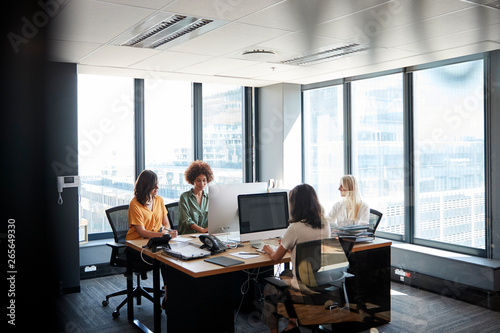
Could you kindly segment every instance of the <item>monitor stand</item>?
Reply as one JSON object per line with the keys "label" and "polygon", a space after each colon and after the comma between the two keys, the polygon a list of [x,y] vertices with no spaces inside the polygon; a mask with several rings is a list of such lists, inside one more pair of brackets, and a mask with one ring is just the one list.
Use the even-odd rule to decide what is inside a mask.
{"label": "monitor stand", "polygon": [[250,241],[250,245],[254,248],[258,249],[262,249],[264,245],[264,243],[262,239],[258,240],[252,240]]}

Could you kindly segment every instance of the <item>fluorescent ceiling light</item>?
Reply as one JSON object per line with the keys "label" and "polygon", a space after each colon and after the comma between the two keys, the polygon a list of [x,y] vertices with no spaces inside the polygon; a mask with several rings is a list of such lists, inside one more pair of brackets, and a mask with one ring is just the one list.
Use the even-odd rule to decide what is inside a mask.
{"label": "fluorescent ceiling light", "polygon": [[125,32],[110,43],[113,45],[126,46],[140,48],[164,49],[201,35],[227,23],[226,21],[203,18],[192,17],[180,14],[161,12]]}
{"label": "fluorescent ceiling light", "polygon": [[199,29],[208,24],[213,22],[213,20],[205,19],[199,19],[194,22],[181,29],[178,30],[168,35],[167,36],[156,41],[149,46],[152,48],[156,48],[164,44],[172,41],[187,34]]}
{"label": "fluorescent ceiling light", "polygon": [[174,15],[169,18],[153,26],[147,30],[132,38],[126,42],[121,45],[126,46],[134,46],[141,42],[154,36],[171,26],[182,20],[186,18],[186,16],[178,15]]}
{"label": "fluorescent ceiling light", "polygon": [[335,58],[366,50],[368,47],[355,43],[352,43],[333,48],[308,55],[294,58],[282,61],[283,64],[300,65],[307,65],[319,62],[327,61]]}

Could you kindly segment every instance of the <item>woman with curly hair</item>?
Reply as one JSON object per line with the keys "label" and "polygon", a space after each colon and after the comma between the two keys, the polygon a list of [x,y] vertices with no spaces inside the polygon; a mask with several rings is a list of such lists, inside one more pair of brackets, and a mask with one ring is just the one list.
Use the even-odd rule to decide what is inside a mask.
{"label": "woman with curly hair", "polygon": [[179,234],[200,233],[208,233],[208,195],[204,189],[213,179],[213,174],[209,165],[202,161],[197,160],[197,161],[192,162],[185,172],[185,179],[189,184],[194,185],[192,189],[181,194],[179,201],[180,220],[179,221],[178,230]]}

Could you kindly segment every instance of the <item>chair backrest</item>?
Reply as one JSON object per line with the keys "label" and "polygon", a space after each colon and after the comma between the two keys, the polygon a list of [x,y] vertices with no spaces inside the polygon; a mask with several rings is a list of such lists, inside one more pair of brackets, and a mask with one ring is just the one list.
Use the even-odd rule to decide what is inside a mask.
{"label": "chair backrest", "polygon": [[117,206],[106,210],[105,212],[112,229],[115,242],[120,243],[125,243],[126,239],[126,235],[129,229],[128,216],[128,211],[129,205],[120,205],[122,206]]}
{"label": "chair backrest", "polygon": [[374,209],[370,209],[370,217],[369,222],[370,228],[373,233],[375,232],[382,218],[383,215],[384,214]]}
{"label": "chair backrest", "polygon": [[337,237],[324,239],[300,243],[296,244],[296,257],[295,262],[297,266],[296,273],[297,279],[309,287],[315,287],[327,284],[332,281],[342,278],[349,267],[349,262],[344,248]]}
{"label": "chair backrest", "polygon": [[179,222],[180,216],[179,207],[178,202],[173,202],[165,205],[168,212],[169,221],[170,221],[172,229],[176,229],[177,230]]}

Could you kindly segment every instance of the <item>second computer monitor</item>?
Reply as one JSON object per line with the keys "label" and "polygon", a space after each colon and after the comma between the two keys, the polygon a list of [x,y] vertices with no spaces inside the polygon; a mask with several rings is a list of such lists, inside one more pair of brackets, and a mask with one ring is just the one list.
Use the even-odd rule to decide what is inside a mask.
{"label": "second computer monitor", "polygon": [[261,242],[264,239],[283,236],[288,226],[289,215],[288,206],[288,197],[287,192],[273,192],[268,193],[245,195],[238,195],[240,239],[242,241],[249,241],[256,244]]}
{"label": "second computer monitor", "polygon": [[267,191],[267,182],[258,182],[256,183],[226,184],[217,184],[209,185],[208,194],[209,201],[208,224],[208,233],[212,234],[229,233],[235,233],[239,232],[238,199],[238,195],[242,194],[263,193]]}

